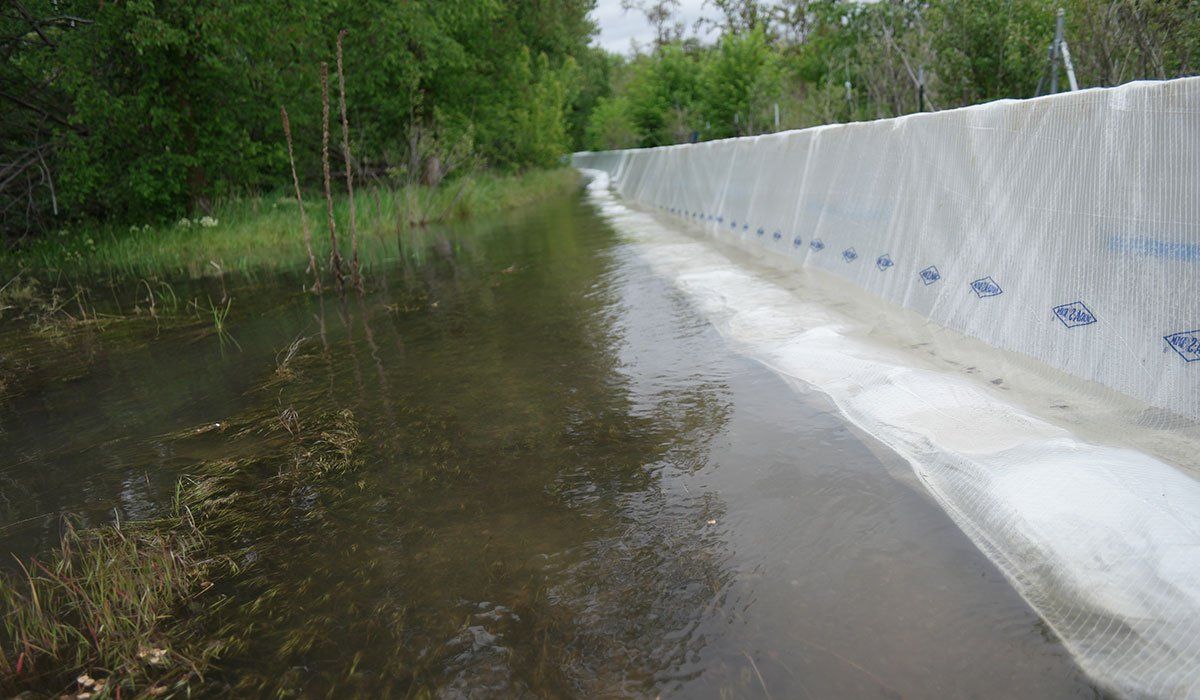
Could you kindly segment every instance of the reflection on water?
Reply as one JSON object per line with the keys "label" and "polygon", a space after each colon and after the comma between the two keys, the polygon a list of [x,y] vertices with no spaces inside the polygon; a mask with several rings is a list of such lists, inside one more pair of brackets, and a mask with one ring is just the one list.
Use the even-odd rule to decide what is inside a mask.
{"label": "reflection on water", "polygon": [[[0,546],[23,557],[54,543],[64,510],[94,521],[148,517],[164,507],[175,479],[202,460],[250,455],[271,442],[236,440],[218,428],[179,439],[179,431],[229,420],[249,412],[294,409],[301,425],[325,410],[351,409],[366,440],[360,469],[328,485],[262,494],[259,517],[237,536],[244,573],[219,587],[229,601],[212,623],[214,634],[239,631],[213,679],[238,694],[548,696],[828,697],[1091,696],[1094,692],[1020,599],[936,506],[894,477],[901,466],[834,416],[821,397],[800,395],[733,351],[578,200],[570,199],[500,221],[425,234],[408,242],[410,255],[374,277],[366,299],[304,298],[294,278],[229,285],[235,301],[229,323],[240,351],[190,328],[100,335],[63,343],[57,378],[0,406]],[[269,384],[283,348],[302,337],[293,381]]]}

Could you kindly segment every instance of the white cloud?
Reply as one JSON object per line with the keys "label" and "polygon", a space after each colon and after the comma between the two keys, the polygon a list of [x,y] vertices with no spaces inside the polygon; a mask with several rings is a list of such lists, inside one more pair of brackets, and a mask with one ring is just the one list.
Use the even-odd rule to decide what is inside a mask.
{"label": "white cloud", "polygon": [[[631,52],[632,41],[637,41],[642,47],[652,44],[655,34],[653,28],[638,10],[622,11],[620,0],[598,0],[596,9],[592,13],[592,17],[599,27],[600,31],[597,43],[606,50],[611,52],[627,54]],[[707,14],[704,7],[704,0],[680,0],[680,5],[677,15],[684,23],[689,36],[696,21]]]}
{"label": "white cloud", "polygon": [[[641,46],[646,47],[652,44],[655,36],[654,30],[639,11],[633,10],[626,12],[621,9],[621,0],[599,0],[591,15],[601,29],[596,42],[606,50],[615,53],[629,54],[631,50],[631,41],[637,41]],[[711,7],[705,7],[705,0],[680,0],[677,16],[683,20],[688,37],[694,35],[694,26],[697,20],[703,17],[712,18],[714,11]],[[710,27],[701,34],[702,40],[709,41],[714,38],[715,33]],[[855,0],[862,3],[873,3],[880,0]]]}

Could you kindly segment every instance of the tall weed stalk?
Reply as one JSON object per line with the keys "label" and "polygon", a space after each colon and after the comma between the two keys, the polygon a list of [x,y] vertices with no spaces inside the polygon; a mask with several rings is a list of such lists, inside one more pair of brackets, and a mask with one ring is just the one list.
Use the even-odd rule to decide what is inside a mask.
{"label": "tall weed stalk", "polygon": [[360,273],[356,218],[356,208],[354,196],[353,180],[347,111],[346,94],[343,65],[343,39],[347,32],[344,28],[337,34],[336,49],[336,63],[339,86],[339,97],[342,134],[342,147],[345,170],[346,184],[348,196],[349,218],[349,225],[351,240],[351,282],[361,294],[363,285]]}
{"label": "tall weed stalk", "polygon": [[331,190],[331,176],[329,158],[329,110],[328,67],[326,63],[322,63],[320,69],[320,76],[322,103],[322,158],[324,193],[327,205],[327,216],[331,247],[330,260],[330,267],[333,273],[337,290],[341,294],[344,286],[344,275],[342,267],[342,262],[337,239],[333,200]]}
{"label": "tall weed stalk", "polygon": [[308,224],[295,163],[289,117],[285,107],[281,105],[280,110],[288,153],[295,194],[300,216],[301,226],[308,258],[309,271],[314,275],[314,284],[311,290],[317,294],[321,294],[321,285],[319,268],[312,248],[312,236]]}

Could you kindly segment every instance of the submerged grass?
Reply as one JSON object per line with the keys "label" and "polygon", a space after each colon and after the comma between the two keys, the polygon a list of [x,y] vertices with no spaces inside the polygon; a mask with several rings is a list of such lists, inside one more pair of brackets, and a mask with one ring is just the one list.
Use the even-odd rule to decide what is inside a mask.
{"label": "submerged grass", "polygon": [[[74,279],[107,275],[131,278],[181,275],[196,277],[213,274],[213,270],[303,270],[309,259],[304,240],[299,211],[294,196],[279,194],[232,200],[217,206],[209,218],[172,224],[62,231],[13,251],[0,252],[0,275],[10,279],[21,270],[46,277],[55,272]],[[364,265],[369,265],[380,240],[390,241],[409,228],[501,211],[574,190],[579,180],[575,171],[564,168],[512,175],[470,174],[435,188],[413,185],[397,189],[382,187],[356,189],[354,197],[356,223],[363,240]],[[351,204],[346,196],[334,200],[334,217],[339,223],[348,220]],[[305,203],[308,216],[321,221],[323,201]],[[316,259],[328,259],[331,252],[328,242],[316,240]]]}
{"label": "submerged grass", "polygon": [[125,526],[114,525],[80,529],[68,521],[57,550],[22,564],[23,577],[0,578],[0,603],[6,611],[3,623],[4,653],[0,655],[0,690],[11,692],[35,688],[60,692],[97,693],[108,687],[109,695],[119,694],[118,688],[159,693],[199,672],[210,654],[195,643],[169,631],[181,623],[187,601],[204,590],[210,562],[203,557],[204,539],[185,511],[177,509],[169,519]]}
{"label": "submerged grass", "polygon": [[[260,600],[242,601],[228,617],[221,612],[232,600],[220,591],[256,583],[255,562],[278,549],[279,525],[313,509],[305,500],[353,471],[361,464],[359,429],[350,410],[319,413],[304,422],[289,408],[291,421],[283,422],[277,409],[259,408],[234,421],[180,432],[171,437],[176,443],[210,439],[209,432],[220,431],[224,451],[237,453],[239,441],[255,444],[244,456],[203,461],[178,481],[170,513],[157,519],[81,528],[68,520],[58,549],[20,564],[18,575],[0,575],[0,696],[29,692],[48,696],[103,697],[187,696],[205,686],[205,670],[226,651],[240,649],[255,630],[237,610],[268,603]],[[293,349],[286,361],[294,368],[297,358]],[[264,395],[278,386],[267,382]]]}

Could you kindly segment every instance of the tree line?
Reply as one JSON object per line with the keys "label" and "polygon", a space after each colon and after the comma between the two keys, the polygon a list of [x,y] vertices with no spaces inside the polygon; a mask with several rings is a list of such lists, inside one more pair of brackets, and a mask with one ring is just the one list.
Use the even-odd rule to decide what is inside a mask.
{"label": "tree line", "polygon": [[1025,98],[1049,91],[1049,51],[1059,7],[1065,11],[1065,36],[1081,87],[1110,86],[1138,79],[1163,79],[1200,73],[1200,3],[1196,0],[882,0],[876,3],[847,0],[706,0],[710,17],[689,28],[678,18],[679,0],[624,0],[626,10],[640,13],[655,27],[655,40],[629,60],[610,58],[610,92],[597,102],[585,129],[584,146],[592,150],[650,146],[750,134],[829,123],[890,117],[927,109],[945,109],[1005,98]]}
{"label": "tree line", "polygon": [[1066,10],[1066,36],[1083,87],[1192,74],[1200,70],[1200,0],[706,0],[706,19],[691,28],[678,19],[679,0],[623,0],[654,28],[654,41],[629,57],[603,52],[596,45],[591,0],[5,0],[0,11],[0,240],[10,245],[82,221],[144,224],[206,214],[216,199],[285,189],[291,182],[279,108],[290,114],[298,178],[304,188],[321,187],[321,64],[333,62],[337,36],[344,31],[346,96],[355,181],[367,186],[434,185],[481,166],[507,172],[554,165],[571,150],[650,146],[956,107],[1004,97],[1031,97],[1045,81],[1057,7]]}
{"label": "tree line", "polygon": [[388,0],[5,0],[0,8],[0,227],[8,240],[55,229],[74,219],[151,222],[204,213],[216,198],[282,188],[290,182],[279,107],[289,110],[300,179],[310,187],[320,182],[320,65],[332,62],[336,37],[344,29],[346,87],[357,178],[366,183],[437,182],[459,170],[482,164],[505,171],[553,165],[578,142],[589,106],[582,78],[602,55],[588,46],[595,29],[588,16],[594,0],[407,2]]}

